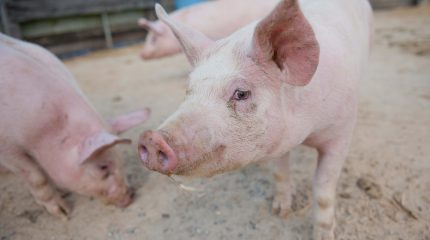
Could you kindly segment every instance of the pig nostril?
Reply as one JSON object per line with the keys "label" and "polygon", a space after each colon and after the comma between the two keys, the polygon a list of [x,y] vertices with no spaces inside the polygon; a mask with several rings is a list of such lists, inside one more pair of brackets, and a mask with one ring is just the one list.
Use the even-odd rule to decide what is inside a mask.
{"label": "pig nostril", "polygon": [[167,156],[164,152],[160,151],[158,153],[160,162],[162,163],[164,167],[168,165],[168,162],[169,160]]}
{"label": "pig nostril", "polygon": [[147,163],[148,161],[148,152],[147,148],[143,145],[141,147],[140,145],[139,151],[140,157],[143,162]]}

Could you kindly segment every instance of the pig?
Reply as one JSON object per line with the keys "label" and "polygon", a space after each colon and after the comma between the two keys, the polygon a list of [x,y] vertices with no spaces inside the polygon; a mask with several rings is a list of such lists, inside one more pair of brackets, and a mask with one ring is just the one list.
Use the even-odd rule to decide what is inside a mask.
{"label": "pig", "polygon": [[[171,13],[171,17],[176,20],[184,23],[202,32],[211,38],[217,40],[227,36],[236,30],[253,21],[261,18],[268,14],[280,0],[217,0],[197,4],[176,11]],[[147,30],[148,34],[142,51],[140,55],[142,59],[146,60],[159,58],[176,54],[181,52],[181,47],[179,43],[176,39],[172,31],[162,21],[150,21],[144,18],[139,18],[138,25]]]}
{"label": "pig", "polygon": [[186,98],[177,111],[165,120],[157,130],[149,130],[142,133],[139,140],[139,156],[147,168],[168,175],[209,176],[240,168],[250,163],[272,159],[276,165],[275,179],[276,189],[272,207],[275,213],[285,216],[289,214],[292,198],[292,184],[289,177],[288,152],[294,147],[302,143],[316,149],[318,153],[317,165],[313,180],[313,239],[334,239],[336,186],[347,154],[355,124],[359,83],[365,73],[370,50],[372,23],[372,9],[366,0],[282,0],[269,15],[244,27],[224,39],[214,41],[200,32],[169,17],[160,5],[155,6],[158,17],[169,26],[178,38],[193,68],[189,76]]}
{"label": "pig", "polygon": [[125,207],[133,201],[133,193],[123,176],[121,165],[121,157],[114,146],[118,144],[130,143],[129,139],[121,138],[114,135],[142,122],[149,116],[149,109],[144,109],[117,117],[108,122],[104,121],[83,95],[72,75],[58,58],[40,46],[19,40],[0,34],[0,165],[23,179],[30,190],[37,203],[45,207],[48,212],[63,219],[67,219],[71,211],[69,204],[62,198],[60,191],[65,190],[88,196],[98,197],[107,203],[114,204],[119,207]]}

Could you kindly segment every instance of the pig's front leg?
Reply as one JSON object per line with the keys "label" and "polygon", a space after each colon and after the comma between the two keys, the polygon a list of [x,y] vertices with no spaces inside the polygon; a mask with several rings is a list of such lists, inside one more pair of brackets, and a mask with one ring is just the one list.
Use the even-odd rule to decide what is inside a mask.
{"label": "pig's front leg", "polygon": [[289,167],[289,152],[281,158],[275,161],[275,170],[274,174],[276,187],[276,191],[272,205],[272,209],[273,213],[278,215],[282,217],[286,217],[290,213],[292,201],[292,186],[290,178]]}
{"label": "pig's front leg", "polygon": [[349,136],[332,141],[330,141],[317,148],[318,150],[318,162],[313,182],[313,198],[314,228],[313,232],[314,240],[334,240],[335,238],[334,232],[335,226],[335,209],[336,187],[347,152],[349,143]]}
{"label": "pig's front leg", "polygon": [[71,209],[61,196],[57,190],[53,187],[44,173],[36,162],[28,156],[24,155],[19,157],[9,166],[8,166],[10,170],[16,174],[24,179],[28,186],[37,203],[38,203],[46,208],[48,212],[65,220],[67,219],[67,215],[71,212]]}

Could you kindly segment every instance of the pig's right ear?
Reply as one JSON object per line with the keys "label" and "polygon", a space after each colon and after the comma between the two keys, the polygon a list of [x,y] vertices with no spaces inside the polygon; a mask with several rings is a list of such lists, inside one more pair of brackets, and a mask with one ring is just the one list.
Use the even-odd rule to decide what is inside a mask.
{"label": "pig's right ear", "polygon": [[94,156],[111,147],[117,144],[121,143],[125,143],[130,144],[131,140],[118,137],[102,130],[101,132],[96,133],[89,137],[84,140],[79,147],[79,164],[82,164]]}
{"label": "pig's right ear", "polygon": [[140,18],[138,21],[138,25],[143,28],[149,31],[151,31],[155,34],[158,35],[162,35],[162,34],[164,30],[160,25],[155,23],[156,22],[150,21],[144,18]]}
{"label": "pig's right ear", "polygon": [[282,0],[272,12],[257,25],[253,38],[253,46],[252,50],[257,61],[265,63],[275,63],[284,76],[287,83],[296,86],[303,86],[308,84],[316,71],[319,61],[319,45],[312,28],[300,9],[299,0]]}
{"label": "pig's right ear", "polygon": [[202,33],[191,28],[181,23],[170,18],[160,4],[156,4],[155,8],[158,18],[170,27],[170,28],[179,41],[188,59],[192,66],[195,66],[200,59],[202,52],[214,42],[214,41],[206,36]]}

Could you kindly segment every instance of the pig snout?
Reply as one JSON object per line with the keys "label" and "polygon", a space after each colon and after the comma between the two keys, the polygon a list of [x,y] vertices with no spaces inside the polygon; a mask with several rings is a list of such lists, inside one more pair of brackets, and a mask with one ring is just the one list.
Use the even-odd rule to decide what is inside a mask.
{"label": "pig snout", "polygon": [[121,188],[116,187],[112,187],[109,191],[106,196],[102,196],[106,204],[111,204],[116,206],[117,207],[121,208],[125,208],[129,206],[134,200],[135,193],[134,190],[128,187],[119,187]]}
{"label": "pig snout", "polygon": [[135,194],[133,189],[127,189],[127,193],[120,199],[114,203],[116,207],[123,208],[124,208],[130,205],[134,200],[134,198]]}
{"label": "pig snout", "polygon": [[170,145],[167,142],[164,136],[158,132],[154,131],[147,131],[142,134],[140,138],[139,149],[139,153],[140,157],[144,164],[148,169],[157,171],[161,173],[169,175],[173,173],[178,163],[177,157],[174,151]]}

